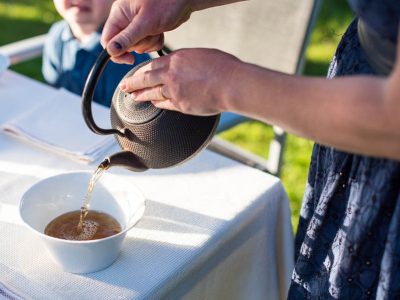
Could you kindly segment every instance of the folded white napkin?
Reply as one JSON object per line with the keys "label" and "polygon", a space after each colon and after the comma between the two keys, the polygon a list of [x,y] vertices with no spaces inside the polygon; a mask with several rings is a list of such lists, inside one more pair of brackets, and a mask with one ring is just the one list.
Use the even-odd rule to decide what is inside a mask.
{"label": "folded white napkin", "polygon": [[[88,163],[95,161],[108,149],[115,144],[114,136],[105,136],[97,135],[89,130],[84,121],[81,110],[81,98],[63,89],[59,89],[56,93],[52,93],[50,97],[31,109],[15,118],[8,121],[2,125],[2,129],[6,132],[12,135],[46,149],[68,157],[72,159]],[[92,111],[97,124],[101,127],[110,128],[109,109],[92,102]]]}

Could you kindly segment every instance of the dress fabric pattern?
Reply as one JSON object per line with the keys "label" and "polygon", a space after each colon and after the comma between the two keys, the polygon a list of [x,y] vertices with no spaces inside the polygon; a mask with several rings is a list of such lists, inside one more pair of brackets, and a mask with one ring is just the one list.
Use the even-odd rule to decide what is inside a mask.
{"label": "dress fabric pattern", "polygon": [[[400,161],[351,154],[339,151],[333,148],[315,144],[312,153],[309,175],[300,215],[300,220],[296,237],[296,262],[288,297],[290,299],[400,299]],[[357,20],[354,20],[345,33],[337,49],[328,73],[328,78],[339,76],[357,74],[374,74],[360,45],[357,34]],[[396,2],[400,9],[400,1]]]}

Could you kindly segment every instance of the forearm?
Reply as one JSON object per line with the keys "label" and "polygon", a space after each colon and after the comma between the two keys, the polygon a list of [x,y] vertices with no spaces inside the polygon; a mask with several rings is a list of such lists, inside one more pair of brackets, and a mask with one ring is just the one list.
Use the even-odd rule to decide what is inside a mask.
{"label": "forearm", "polygon": [[362,154],[400,159],[400,119],[399,115],[400,111],[388,97],[385,79],[369,76],[360,76],[346,77],[329,80],[321,78],[291,76],[271,71],[252,65],[240,63],[229,84],[233,87],[228,95],[224,95],[224,110],[234,111],[273,124],[280,126],[287,131],[339,149]]}
{"label": "forearm", "polygon": [[192,7],[193,11],[197,11],[213,7],[220,6],[232,3],[245,1],[247,0],[192,0]]}

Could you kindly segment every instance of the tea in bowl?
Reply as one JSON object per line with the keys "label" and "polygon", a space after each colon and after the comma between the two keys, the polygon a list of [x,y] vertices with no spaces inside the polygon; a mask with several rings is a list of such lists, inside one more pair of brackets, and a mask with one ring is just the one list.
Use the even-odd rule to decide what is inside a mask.
{"label": "tea in bowl", "polygon": [[[80,213],[79,209],[87,192],[89,182],[92,176],[91,172],[71,172],[49,177],[38,182],[26,191],[22,197],[19,209],[21,218],[28,227],[42,239],[52,259],[67,272],[74,273],[88,273],[98,271],[107,267],[115,261],[119,254],[126,234],[140,219],[143,215],[145,206],[145,198],[138,188],[130,180],[111,174],[104,174],[99,180],[94,187],[89,211],[85,219],[86,225],[80,233],[71,235],[67,222],[72,222],[78,225]],[[105,224],[106,226],[105,234],[96,235]]]}

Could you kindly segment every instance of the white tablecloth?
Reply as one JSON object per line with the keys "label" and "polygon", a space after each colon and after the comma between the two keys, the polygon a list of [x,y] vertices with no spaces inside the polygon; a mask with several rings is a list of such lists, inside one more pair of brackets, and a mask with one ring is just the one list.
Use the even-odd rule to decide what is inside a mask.
{"label": "white tablecloth", "polygon": [[[293,239],[288,199],[279,179],[205,150],[188,163],[177,167],[140,173],[134,173],[119,169],[111,169],[110,172],[127,177],[143,191],[147,199],[146,211],[140,222],[129,232],[121,254],[115,263],[105,270],[89,274],[77,275],[63,272],[50,260],[42,243],[22,223],[18,215],[18,204],[23,192],[35,182],[50,175],[73,170],[94,170],[96,164],[88,165],[81,164],[0,133],[0,299],[192,299],[285,299],[293,263]],[[28,108],[35,101],[33,93],[30,98],[24,95],[13,105],[14,97],[18,97],[34,89],[48,89],[50,94],[52,89],[37,83],[29,82],[9,71],[0,77],[0,118],[1,122]],[[1,91],[10,76],[20,80],[20,88],[16,94],[4,96]]]}

